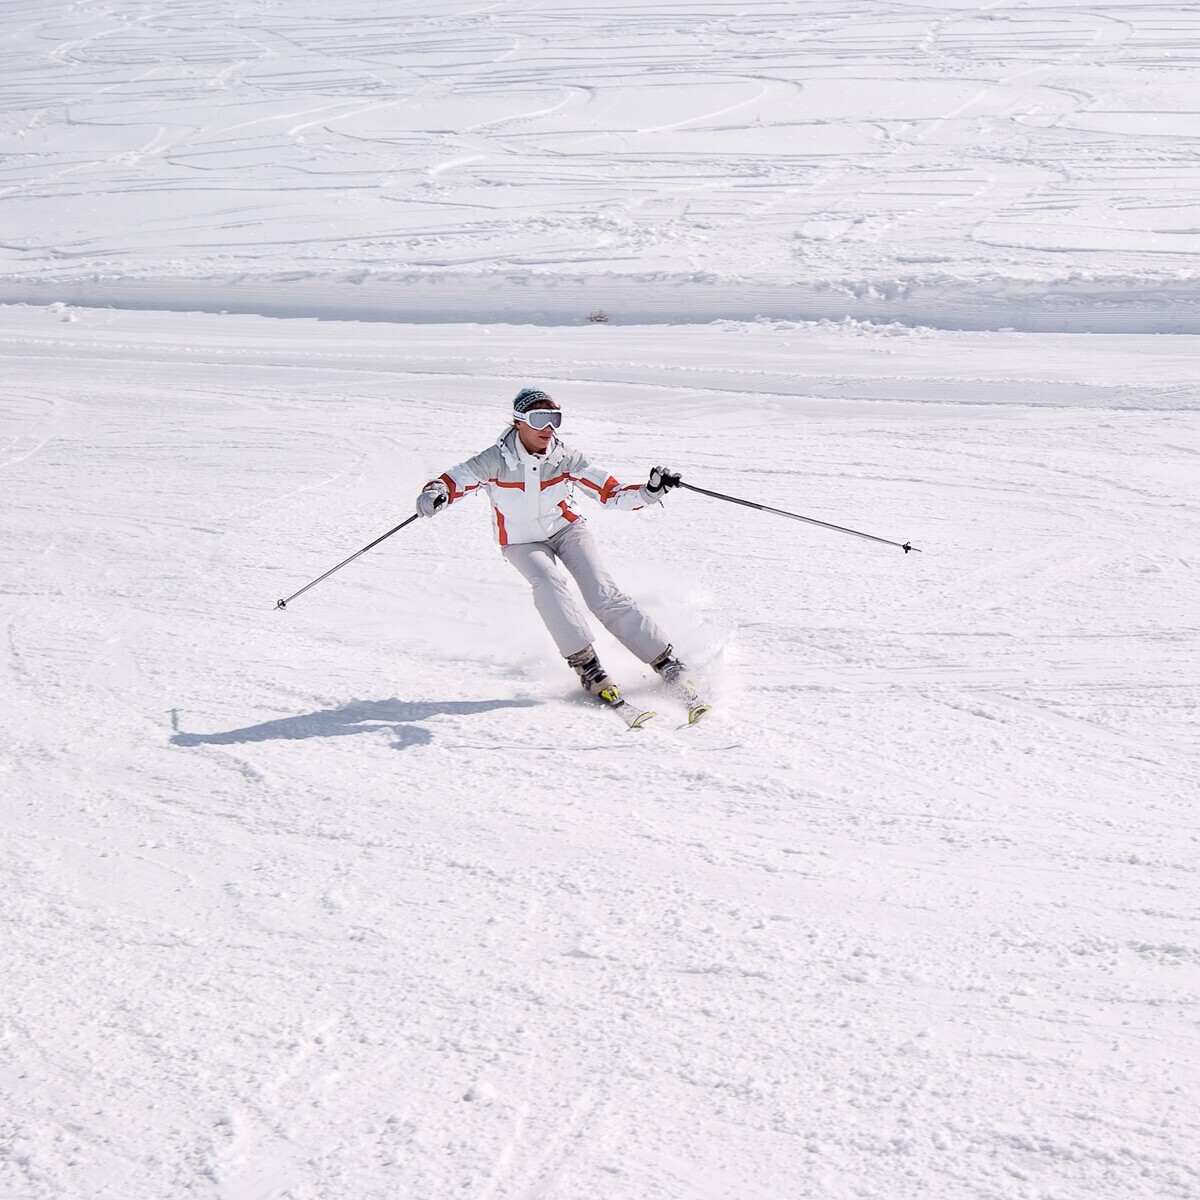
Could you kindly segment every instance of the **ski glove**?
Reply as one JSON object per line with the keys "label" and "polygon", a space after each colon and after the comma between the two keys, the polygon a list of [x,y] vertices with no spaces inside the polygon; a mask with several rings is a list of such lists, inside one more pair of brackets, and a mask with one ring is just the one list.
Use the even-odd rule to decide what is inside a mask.
{"label": "ski glove", "polygon": [[422,517],[428,518],[432,517],[448,503],[449,493],[445,484],[439,480],[428,484],[419,495],[416,502],[416,511]]}
{"label": "ski glove", "polygon": [[661,501],[665,494],[670,488],[679,486],[681,481],[680,476],[677,472],[673,472],[663,466],[656,466],[651,470],[647,487],[648,492],[656,501]]}

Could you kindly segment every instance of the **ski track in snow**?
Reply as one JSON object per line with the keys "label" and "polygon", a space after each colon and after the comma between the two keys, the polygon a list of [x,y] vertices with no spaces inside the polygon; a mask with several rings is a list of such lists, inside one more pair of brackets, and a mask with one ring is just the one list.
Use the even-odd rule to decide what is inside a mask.
{"label": "ski track in snow", "polygon": [[1200,241],[1195,135],[1200,78],[1200,10],[1153,3],[907,3],[861,0],[841,10],[813,0],[713,0],[697,10],[646,0],[610,11],[587,5],[420,3],[396,6],[255,0],[95,5],[21,2],[0,17],[0,300],[378,319],[578,323],[600,308],[615,322],[850,317],[968,329],[1200,332],[1195,263]]}
{"label": "ski track in snow", "polygon": [[[0,309],[5,648],[0,891],[7,933],[0,985],[0,1194],[18,1200],[471,1197],[481,1200],[838,1197],[1190,1197],[1199,1195],[1196,1007],[1200,991],[1195,800],[1200,789],[1196,339],[957,334],[855,325],[732,322],[693,328],[400,327],[90,310]],[[516,579],[491,547],[484,503],[408,528],[287,608],[272,604],[401,519],[424,479],[495,436],[508,394],[533,379],[561,395],[578,442],[631,478],[661,458],[700,484],[918,544],[913,556],[680,492],[660,512],[596,515],[595,528],[618,578],[653,609],[712,682],[718,713],[689,731],[629,655],[601,637],[602,653],[633,699],[659,707],[658,725],[636,735],[577,695]]]}

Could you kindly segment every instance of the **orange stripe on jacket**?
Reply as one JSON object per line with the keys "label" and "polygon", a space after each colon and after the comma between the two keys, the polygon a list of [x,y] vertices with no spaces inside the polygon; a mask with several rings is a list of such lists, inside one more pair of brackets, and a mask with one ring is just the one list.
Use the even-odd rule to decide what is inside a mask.
{"label": "orange stripe on jacket", "polygon": [[452,503],[475,490],[481,485],[477,483],[460,490],[457,486],[452,476],[447,473],[443,473],[438,479],[430,482],[442,482],[448,487],[448,503]]}
{"label": "orange stripe on jacket", "polygon": [[559,508],[563,515],[569,522],[573,522],[579,519],[578,514],[574,513],[568,506],[565,500],[559,502]]}
{"label": "orange stripe on jacket", "polygon": [[501,547],[506,546],[508,542],[505,523],[503,514],[499,510],[494,508],[495,518],[496,516],[498,542]]}
{"label": "orange stripe on jacket", "polygon": [[614,477],[610,475],[602,487],[583,477],[569,476],[572,480],[592,489],[598,493],[601,503],[607,504],[620,487],[619,481]]}

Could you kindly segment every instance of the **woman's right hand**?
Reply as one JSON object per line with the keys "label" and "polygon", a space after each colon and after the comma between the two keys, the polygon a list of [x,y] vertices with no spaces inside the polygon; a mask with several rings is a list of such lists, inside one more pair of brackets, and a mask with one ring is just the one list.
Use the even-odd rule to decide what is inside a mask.
{"label": "woman's right hand", "polygon": [[425,487],[419,495],[416,502],[416,511],[422,517],[431,518],[448,503],[449,493],[445,484],[439,480],[432,482]]}

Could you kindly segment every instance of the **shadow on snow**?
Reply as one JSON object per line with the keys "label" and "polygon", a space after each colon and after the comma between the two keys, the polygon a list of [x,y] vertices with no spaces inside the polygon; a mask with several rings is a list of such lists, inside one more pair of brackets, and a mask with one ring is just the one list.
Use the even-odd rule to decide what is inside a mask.
{"label": "shadow on snow", "polygon": [[534,707],[539,702],[532,700],[504,700],[407,702],[395,699],[376,701],[353,701],[341,707],[273,720],[250,726],[208,734],[177,732],[170,739],[172,744],[182,746],[227,745],[272,740],[342,737],[389,728],[400,739],[393,748],[401,749],[431,742],[431,733],[413,724],[438,715],[469,715],[504,708]]}

